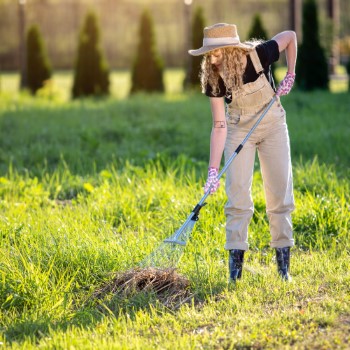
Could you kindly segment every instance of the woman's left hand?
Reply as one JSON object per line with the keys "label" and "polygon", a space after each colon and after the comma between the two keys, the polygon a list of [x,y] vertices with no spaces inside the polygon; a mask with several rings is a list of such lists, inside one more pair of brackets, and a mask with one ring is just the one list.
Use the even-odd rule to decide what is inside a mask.
{"label": "woman's left hand", "polygon": [[285,77],[282,81],[278,87],[276,94],[277,96],[281,96],[286,95],[290,92],[293,86],[295,79],[295,75],[296,74],[287,72],[286,76]]}

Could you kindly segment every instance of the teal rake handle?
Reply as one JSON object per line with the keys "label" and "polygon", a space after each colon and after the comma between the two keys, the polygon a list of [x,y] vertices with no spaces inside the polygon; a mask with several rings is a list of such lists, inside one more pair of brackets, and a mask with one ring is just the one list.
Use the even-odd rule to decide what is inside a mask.
{"label": "teal rake handle", "polygon": [[[204,203],[207,197],[209,196],[212,184],[207,191],[189,215],[184,223],[174,235],[169,238],[164,240],[164,242],[181,244],[182,245],[186,245],[186,242],[178,240],[179,238],[191,220],[193,221],[197,221],[199,212],[206,203]],[[219,180],[226,171],[232,162],[236,157],[252,134],[257,127],[265,116],[273,104],[278,98],[275,94],[261,115],[255,123],[244,139],[227,161],[218,175]]]}

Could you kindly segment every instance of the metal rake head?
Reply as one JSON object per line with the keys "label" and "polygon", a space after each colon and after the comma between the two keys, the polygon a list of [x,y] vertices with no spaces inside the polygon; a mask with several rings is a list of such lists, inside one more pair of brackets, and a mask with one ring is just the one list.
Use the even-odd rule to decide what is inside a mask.
{"label": "metal rake head", "polygon": [[185,246],[187,242],[191,235],[194,226],[196,222],[196,220],[187,220],[181,228],[176,231],[175,234],[171,236],[164,240],[164,243],[168,243],[181,245]]}
{"label": "metal rake head", "polygon": [[144,267],[148,266],[159,267],[163,268],[166,267],[175,267],[178,263],[182,255],[185,248],[187,242],[190,237],[192,231],[196,221],[194,220],[187,220],[173,235],[163,241],[163,243],[157,248],[148,256],[143,260],[141,261],[140,266]]}

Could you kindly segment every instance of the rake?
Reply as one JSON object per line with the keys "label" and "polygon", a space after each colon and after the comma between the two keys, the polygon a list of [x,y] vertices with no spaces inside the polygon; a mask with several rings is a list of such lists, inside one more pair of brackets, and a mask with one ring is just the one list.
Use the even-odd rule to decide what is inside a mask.
{"label": "rake", "polygon": [[[161,245],[142,261],[141,261],[140,266],[168,267],[172,267],[176,266],[191,235],[195,224],[198,220],[200,210],[206,205],[205,201],[209,195],[212,185],[209,188],[200,200],[196,205],[183,224],[173,235],[165,239]],[[220,179],[226,171],[232,162],[240,152],[251,135],[260,123],[278,97],[275,95],[271,100],[260,116],[241,143],[227,161],[218,175],[218,179]]]}

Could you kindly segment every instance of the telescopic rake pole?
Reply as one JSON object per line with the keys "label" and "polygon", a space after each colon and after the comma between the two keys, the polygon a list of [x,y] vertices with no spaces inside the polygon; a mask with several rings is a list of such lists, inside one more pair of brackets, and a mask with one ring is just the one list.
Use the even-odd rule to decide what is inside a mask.
{"label": "telescopic rake pole", "polygon": [[[201,209],[206,203],[205,202],[206,198],[209,196],[212,185],[209,188],[187,218],[183,225],[176,231],[174,235],[164,240],[165,243],[173,243],[185,246],[188,239],[196,221],[198,221],[198,216]],[[220,179],[226,171],[232,162],[236,157],[242,149],[254,131],[260,123],[278,97],[275,94],[274,96],[258,119],[248,133],[244,139],[227,161],[218,175],[218,179]]]}

